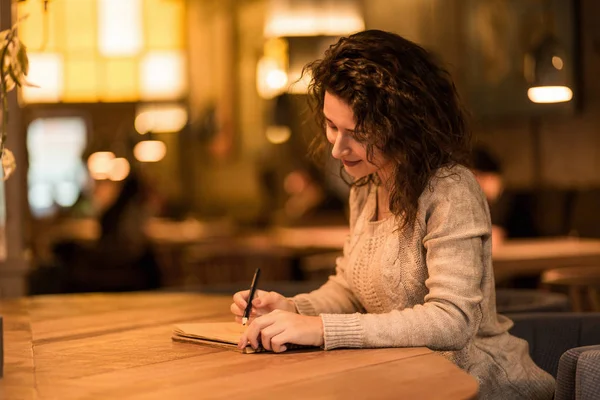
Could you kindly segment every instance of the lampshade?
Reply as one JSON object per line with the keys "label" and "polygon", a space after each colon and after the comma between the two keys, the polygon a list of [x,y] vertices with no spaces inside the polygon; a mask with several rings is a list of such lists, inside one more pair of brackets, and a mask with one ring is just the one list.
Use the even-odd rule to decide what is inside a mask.
{"label": "lampshade", "polygon": [[343,35],[356,32],[364,29],[365,25],[359,0],[269,0],[267,7],[267,14],[264,29],[264,36],[270,38],[275,37],[298,36],[314,36],[323,35],[332,36]]}
{"label": "lampshade", "polygon": [[529,82],[528,96],[531,101],[535,103],[554,103],[567,102],[571,100],[573,96],[571,87],[572,83],[569,75],[570,71],[570,67],[566,53],[563,47],[557,39],[552,35],[548,35],[526,56],[525,63],[525,69],[526,77]]}

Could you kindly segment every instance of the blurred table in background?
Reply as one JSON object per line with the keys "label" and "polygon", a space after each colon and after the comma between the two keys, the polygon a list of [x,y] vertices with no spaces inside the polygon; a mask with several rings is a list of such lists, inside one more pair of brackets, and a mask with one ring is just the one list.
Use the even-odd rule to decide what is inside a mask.
{"label": "blurred table in background", "polygon": [[[514,239],[508,240],[501,246],[494,250],[493,257],[493,262],[496,279],[499,283],[511,278],[525,276],[539,275],[546,270],[556,268],[572,266],[600,266],[600,239],[593,239],[570,237],[554,237],[548,238]],[[299,254],[304,251],[308,255],[312,250],[315,255],[321,250],[324,254],[333,254],[341,251],[348,231],[347,227],[340,226],[338,227],[283,228],[275,229],[270,235],[262,238],[273,245],[288,250],[292,249]]]}
{"label": "blurred table in background", "polygon": [[[183,244],[196,243],[205,239],[232,235],[234,228],[233,224],[229,220],[206,221],[200,221],[192,218],[184,220],[172,220],[164,218],[150,218],[143,229],[150,241],[156,244]],[[99,239],[101,232],[100,224],[95,218],[70,218],[61,220],[52,226],[52,237],[53,241],[64,240],[76,240],[82,242],[92,242]]]}
{"label": "blurred table in background", "polygon": [[[184,220],[173,220],[162,218],[150,218],[143,229],[152,247],[153,252],[161,269],[165,286],[180,286],[183,279],[183,266],[182,262],[189,247],[196,245],[217,242],[226,237],[232,237],[235,233],[235,228],[230,220],[200,221],[192,218]],[[59,242],[74,242],[81,245],[93,247],[100,237],[101,229],[99,222],[94,218],[65,218],[51,223],[39,230],[36,246],[36,253],[38,257],[38,264],[51,264],[53,260],[52,248]]]}
{"label": "blurred table in background", "polygon": [[578,266],[600,266],[600,239],[590,239],[570,237],[558,237],[554,238],[512,239],[494,250],[493,263],[497,283],[516,277],[525,276],[539,275],[546,270],[563,267]]}
{"label": "blurred table in background", "polygon": [[[570,237],[554,237],[548,238],[513,239],[508,240],[501,246],[494,250],[493,261],[496,279],[501,281],[515,277],[541,274],[545,270],[562,267],[573,266],[600,266],[600,239],[593,239]],[[322,250],[326,252],[341,251],[343,244],[348,233],[348,227],[314,227],[310,228],[282,228],[274,230],[270,239],[272,243],[283,248],[291,248],[299,251]]]}
{"label": "blurred table in background", "polygon": [[194,287],[204,285],[241,282],[247,285],[257,267],[261,267],[261,281],[268,282],[302,281],[319,279],[323,281],[334,270],[336,258],[340,253],[348,231],[346,226],[325,226],[319,227],[285,228],[280,227],[265,231],[250,232],[214,241],[201,243],[189,247],[182,262],[185,268],[184,277],[186,287]]}
{"label": "blurred table in background", "polygon": [[274,229],[270,234],[271,238],[276,245],[286,248],[326,250],[326,251],[341,250],[349,232],[349,228],[345,225],[341,226],[320,226],[296,228],[287,228],[283,227]]}
{"label": "blurred table in background", "polygon": [[[324,280],[335,269],[335,258],[340,255],[348,232],[347,226],[278,228],[267,231],[204,244],[188,253],[188,272],[212,271],[221,275],[217,277],[204,276],[195,282],[249,280],[256,266],[260,266],[266,269],[265,279],[282,280],[304,280],[313,277]],[[569,237],[550,238],[512,239],[507,241],[500,247],[494,250],[493,260],[496,282],[503,282],[512,278],[538,276],[544,271],[549,269],[570,266],[600,266],[600,240]],[[207,260],[212,256],[213,266]]]}
{"label": "blurred table in background", "polygon": [[[264,231],[240,231],[229,221],[201,222],[193,219],[178,221],[154,218],[148,224],[145,230],[154,248],[164,273],[167,287],[191,287],[201,284],[249,281],[256,267],[263,268],[263,279],[274,281],[299,281],[314,278],[323,279],[334,270],[336,257],[340,255],[349,230],[347,226],[277,227]],[[540,275],[544,270],[570,266],[600,266],[600,239],[589,239],[570,237],[511,239],[494,250],[493,263],[497,283],[520,277]],[[70,239],[92,243],[99,236],[99,228],[96,221],[82,219],[65,221],[53,228],[53,239]]]}
{"label": "blurred table in background", "polygon": [[567,267],[545,270],[541,277],[541,282],[547,286],[565,289],[568,294],[572,309],[576,312],[587,311],[600,312],[600,265],[594,266],[585,266]]}

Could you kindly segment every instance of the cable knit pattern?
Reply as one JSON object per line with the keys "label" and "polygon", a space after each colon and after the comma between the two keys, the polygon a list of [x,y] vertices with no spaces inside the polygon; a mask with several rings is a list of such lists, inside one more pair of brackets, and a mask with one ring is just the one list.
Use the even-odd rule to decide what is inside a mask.
{"label": "cable knit pattern", "polygon": [[480,399],[553,399],[554,379],[535,365],[529,356],[526,342],[507,333],[513,322],[495,312],[495,287],[491,258],[491,223],[487,202],[475,178],[466,167],[457,166],[439,170],[421,196],[415,227],[398,231],[398,220],[394,217],[376,222],[376,186],[353,187],[350,197],[350,233],[344,245],[342,256],[337,259],[335,274],[318,290],[292,298],[299,312],[306,315],[321,315],[324,328],[324,346],[326,350],[344,347],[364,348],[425,346],[438,351],[477,378],[480,386]]}

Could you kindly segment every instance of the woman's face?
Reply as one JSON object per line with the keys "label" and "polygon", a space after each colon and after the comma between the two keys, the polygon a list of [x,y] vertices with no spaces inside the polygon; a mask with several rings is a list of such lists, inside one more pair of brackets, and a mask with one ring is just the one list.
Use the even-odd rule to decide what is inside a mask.
{"label": "woman's face", "polygon": [[324,99],[324,105],[323,110],[326,122],[326,135],[329,142],[333,145],[332,156],[342,162],[347,173],[356,179],[359,179],[376,172],[378,173],[380,179],[385,182],[391,170],[391,164],[383,155],[379,149],[375,148],[372,163],[367,160],[367,155],[366,146],[354,139],[354,131],[356,124],[354,113],[350,106],[337,97],[326,91]]}

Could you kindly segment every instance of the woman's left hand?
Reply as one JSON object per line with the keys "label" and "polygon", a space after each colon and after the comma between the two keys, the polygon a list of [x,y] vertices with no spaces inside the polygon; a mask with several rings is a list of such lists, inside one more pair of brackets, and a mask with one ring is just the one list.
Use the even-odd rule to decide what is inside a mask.
{"label": "woman's left hand", "polygon": [[275,352],[282,352],[287,349],[285,345],[288,343],[311,346],[322,346],[324,341],[323,326],[321,317],[317,316],[306,316],[286,311],[279,310],[275,310],[267,314],[259,317],[252,321],[245,332],[241,337],[238,346],[241,350],[249,344],[255,349],[259,346],[259,341],[266,350],[271,350]]}

